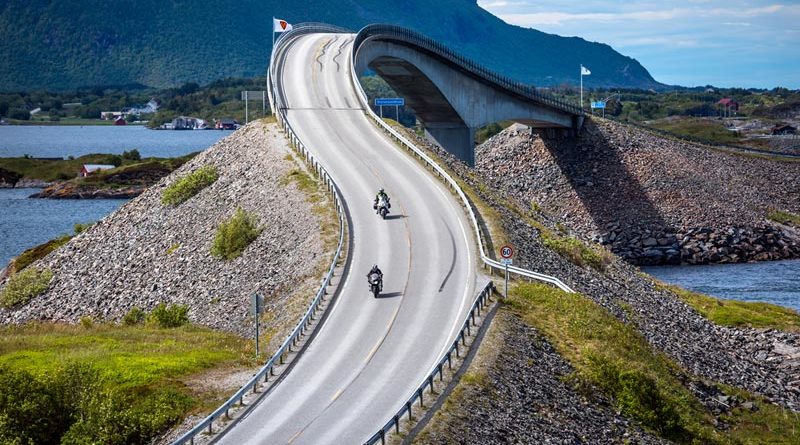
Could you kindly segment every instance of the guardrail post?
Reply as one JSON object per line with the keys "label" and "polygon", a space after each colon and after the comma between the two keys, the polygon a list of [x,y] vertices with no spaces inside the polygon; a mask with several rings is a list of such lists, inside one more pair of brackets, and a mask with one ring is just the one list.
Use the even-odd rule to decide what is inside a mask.
{"label": "guardrail post", "polygon": [[394,415],[395,430],[398,435],[400,432],[400,427],[399,422],[400,420],[398,415]]}

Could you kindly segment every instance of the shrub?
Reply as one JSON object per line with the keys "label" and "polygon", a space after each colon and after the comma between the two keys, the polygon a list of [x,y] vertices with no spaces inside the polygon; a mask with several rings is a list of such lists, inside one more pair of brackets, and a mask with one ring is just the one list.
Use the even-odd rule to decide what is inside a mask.
{"label": "shrub", "polygon": [[145,319],[145,312],[138,307],[134,307],[129,310],[125,315],[122,320],[125,325],[134,325],[142,323]]}
{"label": "shrub", "polygon": [[45,384],[26,371],[14,370],[4,367],[0,367],[0,443],[19,444],[50,443],[58,443],[60,434],[65,430],[68,423],[64,418],[64,414],[60,408],[54,395]]}
{"label": "shrub", "polygon": [[86,329],[90,329],[95,326],[94,325],[94,321],[92,317],[90,316],[82,316],[79,321],[82,327]]}
{"label": "shrub", "polygon": [[128,160],[132,160],[136,161],[141,160],[141,156],[139,151],[137,150],[139,149],[133,149],[129,151],[124,151],[121,156],[122,156],[122,159]]}
{"label": "shrub", "polygon": [[53,272],[48,269],[40,270],[33,268],[28,268],[21,272],[13,275],[9,278],[7,284],[0,294],[0,305],[6,308],[9,308],[19,304],[25,304],[38,295],[46,291],[53,276]]}
{"label": "shrub", "polygon": [[162,204],[174,207],[187,200],[218,179],[218,174],[215,167],[206,165],[200,168],[178,180],[165,189],[162,195]]}
{"label": "shrub", "polygon": [[173,328],[188,324],[188,306],[182,305],[171,305],[167,306],[165,303],[161,303],[153,309],[150,315],[150,321],[162,328]]}
{"label": "shrub", "polygon": [[661,436],[676,440],[684,439],[691,434],[683,427],[682,422],[675,408],[678,404],[672,399],[667,390],[659,388],[656,380],[639,370],[633,369],[624,369],[624,366],[612,362],[598,354],[591,354],[586,358],[589,365],[589,373],[598,385],[614,398],[615,404],[622,414],[637,419],[648,427],[658,432]]}
{"label": "shrub", "polygon": [[238,257],[250,243],[258,237],[263,229],[257,227],[257,219],[255,215],[238,208],[235,214],[227,221],[221,223],[217,231],[211,250],[211,255],[224,259],[232,259]]}
{"label": "shrub", "polygon": [[142,389],[132,390],[106,387],[98,369],[88,364],[70,363],[52,373],[37,377],[26,371],[0,367],[0,443],[19,444],[47,443],[78,444],[98,443],[109,444],[146,444],[170,425],[174,424],[193,403],[191,398],[175,388]]}

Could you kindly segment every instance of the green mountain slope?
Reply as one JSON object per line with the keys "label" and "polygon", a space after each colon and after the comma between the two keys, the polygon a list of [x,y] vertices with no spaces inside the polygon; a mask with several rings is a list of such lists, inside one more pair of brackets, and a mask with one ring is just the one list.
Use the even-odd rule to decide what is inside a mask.
{"label": "green mountain slope", "polygon": [[408,27],[441,41],[492,69],[527,83],[543,86],[576,81],[579,64],[590,66],[593,74],[584,80],[590,86],[658,87],[659,85],[639,63],[614,51],[611,47],[577,38],[566,38],[509,25],[477,6],[476,0],[287,0],[142,0],[123,2],[88,0],[9,0],[0,4],[0,90],[65,89],[82,86],[137,83],[160,87],[175,85],[185,81],[205,82],[223,77],[262,75],[266,67],[271,43],[271,17],[277,16],[291,22],[316,21],[334,24],[357,30],[369,23],[391,23]]}

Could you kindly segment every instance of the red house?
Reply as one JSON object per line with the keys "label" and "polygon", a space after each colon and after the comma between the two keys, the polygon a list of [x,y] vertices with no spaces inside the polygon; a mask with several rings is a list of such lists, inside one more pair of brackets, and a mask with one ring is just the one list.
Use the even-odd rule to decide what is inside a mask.
{"label": "red house", "polygon": [[114,165],[92,164],[84,164],[81,169],[80,176],[87,177],[96,171],[107,170],[115,168]]}
{"label": "red house", "polygon": [[121,116],[114,120],[114,125],[121,126],[127,125],[127,123],[125,119]]}
{"label": "red house", "polygon": [[732,111],[738,111],[739,105],[736,101],[730,98],[722,98],[717,104],[728,109]]}

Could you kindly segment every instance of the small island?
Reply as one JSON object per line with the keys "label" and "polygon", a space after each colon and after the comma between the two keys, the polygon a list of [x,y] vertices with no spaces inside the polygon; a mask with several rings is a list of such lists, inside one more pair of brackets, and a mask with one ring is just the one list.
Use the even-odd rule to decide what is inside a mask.
{"label": "small island", "polygon": [[175,158],[141,157],[137,149],[120,154],[91,154],[69,159],[53,158],[36,158],[28,156],[13,158],[0,158],[0,188],[43,188],[40,192],[31,195],[32,198],[70,199],[128,199],[139,195],[147,188],[185,163],[198,153],[193,153]]}

